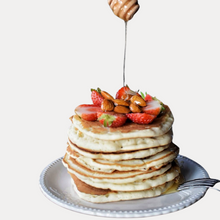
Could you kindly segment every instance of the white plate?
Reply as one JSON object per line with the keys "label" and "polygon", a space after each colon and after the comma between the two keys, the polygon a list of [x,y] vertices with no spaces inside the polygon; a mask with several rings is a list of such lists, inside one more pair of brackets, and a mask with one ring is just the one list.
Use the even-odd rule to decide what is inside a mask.
{"label": "white plate", "polygon": [[[145,217],[159,215],[177,211],[189,206],[199,200],[205,195],[207,188],[201,187],[168,194],[153,198],[135,200],[115,202],[102,204],[94,204],[80,199],[74,191],[71,184],[70,177],[62,163],[62,158],[59,158],[47,166],[42,172],[40,176],[40,187],[44,195],[50,200],[58,205],[73,211],[91,215],[107,217]],[[189,158],[179,155],[177,158],[180,164],[182,173],[185,180],[209,177],[209,175],[203,167]]]}

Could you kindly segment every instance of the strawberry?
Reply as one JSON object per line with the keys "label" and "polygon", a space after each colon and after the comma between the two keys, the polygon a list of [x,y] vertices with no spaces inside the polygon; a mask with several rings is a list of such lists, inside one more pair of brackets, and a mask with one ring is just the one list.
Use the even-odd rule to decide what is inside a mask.
{"label": "strawberry", "polygon": [[126,114],[126,115],[129,119],[135,123],[140,124],[146,124],[144,125],[151,123],[156,117],[157,116],[145,113],[130,113]]}
{"label": "strawberry", "polygon": [[118,90],[118,92],[116,94],[116,99],[118,99],[129,100],[131,96],[135,95],[139,94],[138,93],[131,90],[130,89],[127,85]]}
{"label": "strawberry", "polygon": [[113,112],[99,112],[97,113],[98,119],[98,120],[102,125],[103,123],[104,127],[119,127],[125,124],[126,120],[127,120],[127,116],[124,114],[117,113]]}
{"label": "strawberry", "polygon": [[75,112],[78,116],[85,120],[90,121],[96,121],[97,119],[97,112],[100,111],[101,111],[101,107],[97,105],[89,104],[83,104],[76,107]]}
{"label": "strawberry", "polygon": [[153,100],[152,98],[152,100],[147,102],[147,106],[142,108],[142,110],[144,113],[151,114],[156,116],[160,114],[158,113],[160,113],[162,108],[161,103],[157,100]]}
{"label": "strawberry", "polygon": [[151,95],[147,94],[146,95],[144,99],[146,101],[152,101],[153,99]]}
{"label": "strawberry", "polygon": [[101,89],[99,88],[96,89],[98,90],[92,89],[91,90],[91,98],[94,105],[102,106],[101,105],[101,104],[104,99],[104,98],[101,94]]}
{"label": "strawberry", "polygon": [[146,101],[152,101],[153,99],[151,95],[147,94],[147,92],[145,92],[145,95],[142,91],[141,93],[141,97]]}

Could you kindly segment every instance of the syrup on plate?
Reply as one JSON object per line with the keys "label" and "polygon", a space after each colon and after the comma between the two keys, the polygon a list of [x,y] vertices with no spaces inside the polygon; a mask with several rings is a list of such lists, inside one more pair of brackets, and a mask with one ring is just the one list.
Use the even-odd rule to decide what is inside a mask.
{"label": "syrup on plate", "polygon": [[184,182],[184,178],[182,174],[180,174],[180,176],[178,180],[168,189],[162,194],[168,194],[177,192],[177,189],[180,184]]}

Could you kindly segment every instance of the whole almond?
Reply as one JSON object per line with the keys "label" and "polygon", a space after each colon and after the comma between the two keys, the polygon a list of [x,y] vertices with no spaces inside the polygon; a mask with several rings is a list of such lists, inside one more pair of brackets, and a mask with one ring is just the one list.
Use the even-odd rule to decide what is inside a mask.
{"label": "whole almond", "polygon": [[143,107],[147,105],[146,104],[145,100],[141,97],[137,95],[133,95],[135,96],[132,96],[130,100],[132,104],[133,103]]}
{"label": "whole almond", "polygon": [[130,112],[130,109],[129,108],[124,106],[118,105],[119,106],[115,106],[114,111],[114,112],[119,113],[126,114]]}
{"label": "whole almond", "polygon": [[129,106],[129,102],[126,101],[121,99],[114,99],[114,101],[113,101],[115,105]]}
{"label": "whole almond", "polygon": [[104,99],[101,104],[101,109],[104,111],[113,111],[114,109],[114,104],[111,100],[105,99]]}
{"label": "whole almond", "polygon": [[101,91],[101,95],[106,99],[113,101],[114,99],[110,94],[104,91]]}
{"label": "whole almond", "polygon": [[141,109],[137,104],[131,103],[129,107],[130,107],[131,112],[136,113],[141,113]]}

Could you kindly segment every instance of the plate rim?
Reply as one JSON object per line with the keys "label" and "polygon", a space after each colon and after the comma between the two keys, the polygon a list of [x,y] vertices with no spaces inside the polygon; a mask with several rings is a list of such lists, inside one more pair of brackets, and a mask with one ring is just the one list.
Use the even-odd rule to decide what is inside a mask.
{"label": "plate rim", "polygon": [[[201,187],[199,192],[195,195],[191,197],[184,201],[184,203],[180,202],[175,204],[175,205],[170,206],[166,206],[162,208],[155,209],[149,210],[141,210],[127,211],[111,210],[107,210],[94,208],[90,208],[80,205],[74,204],[72,201],[71,203],[64,200],[60,198],[56,195],[49,191],[49,190],[45,183],[45,177],[47,173],[52,167],[58,163],[62,163],[63,156],[53,161],[45,167],[42,171],[40,175],[39,181],[39,185],[42,192],[45,196],[47,198],[54,203],[62,207],[79,213],[96,216],[103,217],[112,217],[125,218],[146,217],[166,214],[180,210],[185,208],[193,204],[199,200],[204,196],[207,191],[207,188]],[[176,160],[187,160],[199,167],[203,173],[204,176],[208,178],[209,176],[208,172],[199,164],[193,160],[187,157],[182,155],[178,155]]]}

